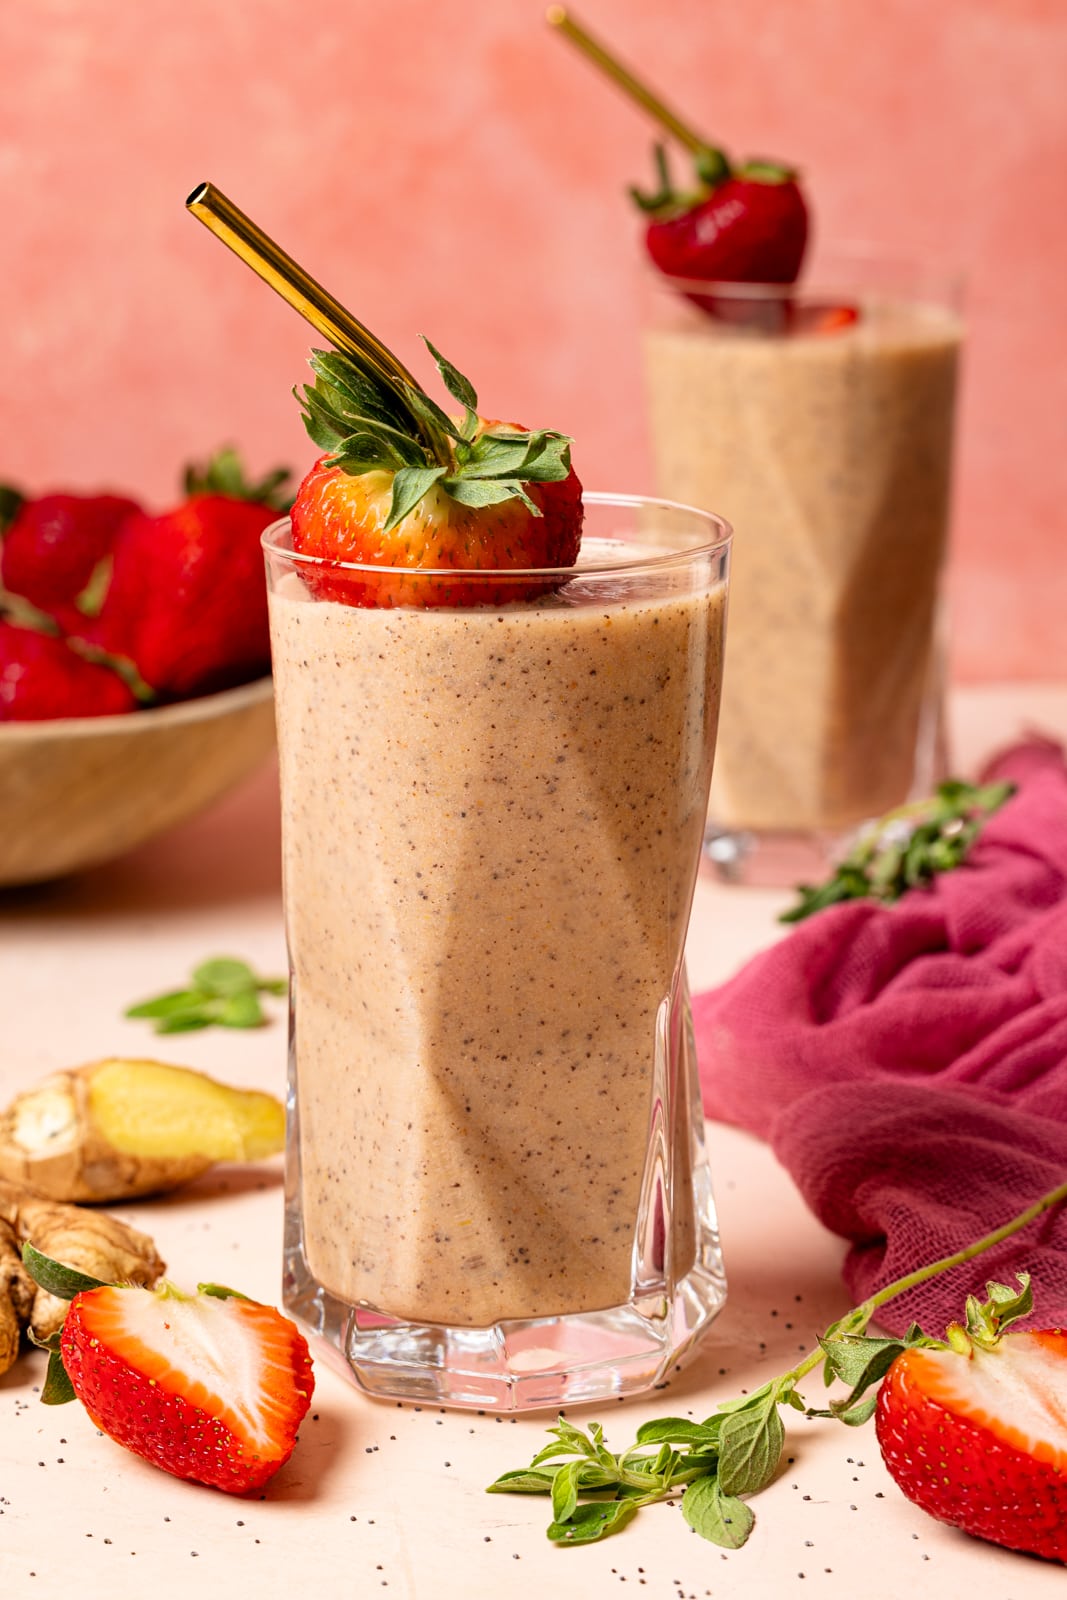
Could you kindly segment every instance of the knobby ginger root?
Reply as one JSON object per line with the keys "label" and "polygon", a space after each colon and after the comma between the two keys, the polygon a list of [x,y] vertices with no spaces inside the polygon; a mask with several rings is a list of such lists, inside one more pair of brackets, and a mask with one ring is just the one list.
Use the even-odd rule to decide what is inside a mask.
{"label": "knobby ginger root", "polygon": [[273,1095],[229,1087],[191,1069],[149,1060],[108,1059],[54,1074],[18,1096],[0,1117],[0,1177],[31,1186],[58,1201],[120,1201],[179,1186],[221,1161],[255,1161],[283,1148],[285,1120],[283,1105]]}
{"label": "knobby ginger root", "polygon": [[25,1186],[0,1178],[0,1372],[6,1371],[16,1359],[21,1332],[28,1327],[37,1339],[44,1340],[61,1327],[69,1304],[35,1285],[21,1264],[21,1246],[27,1242],[46,1255],[103,1282],[129,1282],[150,1288],[166,1269],[150,1238],[105,1212],[59,1203]]}

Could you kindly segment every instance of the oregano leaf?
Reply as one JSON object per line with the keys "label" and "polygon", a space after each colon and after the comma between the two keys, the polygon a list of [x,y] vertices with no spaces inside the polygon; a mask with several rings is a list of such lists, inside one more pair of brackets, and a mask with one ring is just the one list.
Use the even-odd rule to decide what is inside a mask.
{"label": "oregano leaf", "polygon": [[682,1514],[689,1526],[703,1538],[723,1548],[738,1549],[746,1542],[754,1524],[754,1514],[745,1502],[733,1495],[725,1493],[719,1480],[712,1476],[699,1478],[686,1489],[681,1504]]}
{"label": "oregano leaf", "polygon": [[552,1511],[554,1521],[561,1523],[566,1522],[571,1518],[578,1504],[578,1473],[581,1462],[571,1461],[562,1466],[555,1475],[551,1489]]}
{"label": "oregano leaf", "polygon": [[632,1499],[624,1499],[602,1502],[588,1502],[578,1505],[570,1519],[562,1523],[554,1520],[548,1527],[547,1536],[553,1543],[568,1544],[582,1544],[595,1542],[621,1529],[636,1515],[638,1507]]}
{"label": "oregano leaf", "polygon": [[724,1493],[733,1495],[757,1492],[769,1482],[778,1466],[784,1446],[785,1434],[776,1399],[769,1398],[760,1408],[732,1413],[724,1422],[719,1435],[719,1481]]}

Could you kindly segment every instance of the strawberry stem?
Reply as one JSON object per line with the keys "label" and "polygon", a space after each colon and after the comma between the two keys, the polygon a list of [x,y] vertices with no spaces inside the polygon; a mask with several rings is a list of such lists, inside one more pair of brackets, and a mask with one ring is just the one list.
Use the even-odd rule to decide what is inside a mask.
{"label": "strawberry stem", "polygon": [[[847,1313],[826,1336],[830,1341],[864,1333],[875,1312],[897,1296],[982,1254],[1016,1233],[1067,1198],[1067,1181],[1047,1193],[1012,1219],[986,1235],[950,1255],[925,1265],[888,1284]],[[825,1350],[820,1346],[779,1381],[796,1380],[806,1375],[825,1359]]]}

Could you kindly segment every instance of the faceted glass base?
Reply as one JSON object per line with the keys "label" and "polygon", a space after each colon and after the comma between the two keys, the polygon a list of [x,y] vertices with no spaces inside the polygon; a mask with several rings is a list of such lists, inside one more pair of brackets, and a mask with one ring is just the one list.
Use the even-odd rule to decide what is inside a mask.
{"label": "faceted glass base", "polygon": [[656,1385],[686,1355],[725,1302],[726,1286],[710,1188],[706,1183],[697,1230],[696,1261],[671,1294],[650,1293],[621,1307],[573,1315],[501,1322],[486,1328],[450,1327],[396,1320],[367,1307],[348,1307],[316,1282],[307,1268],[297,1215],[287,1207],[284,1297],[286,1308],[334,1350],[337,1360],[366,1392],[379,1397],[504,1412],[552,1408],[639,1393]]}
{"label": "faceted glass base", "polygon": [[685,1357],[725,1302],[726,1288],[706,1146],[690,1006],[682,967],[657,1014],[649,1073],[650,1109],[645,1162],[634,1229],[628,1300],[619,1305],[550,1316],[501,1319],[485,1326],[451,1326],[391,1316],[388,1307],[347,1303],[321,1283],[310,1268],[301,1195],[301,1148],[294,1003],[291,1031],[283,1300],[288,1311],[326,1341],[338,1363],[369,1395],[502,1412],[552,1408],[639,1393],[654,1386]]}

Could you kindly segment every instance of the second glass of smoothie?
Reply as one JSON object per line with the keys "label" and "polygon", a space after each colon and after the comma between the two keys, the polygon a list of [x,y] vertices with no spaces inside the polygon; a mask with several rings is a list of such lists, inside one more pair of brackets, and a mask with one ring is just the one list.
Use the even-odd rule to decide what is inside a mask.
{"label": "second glass of smoothie", "polygon": [[720,507],[738,529],[731,592],[731,645],[711,803],[709,846],[725,868],[757,867],[761,852],[773,882],[775,851],[787,874],[804,855],[788,847],[807,839],[813,861],[855,826],[932,789],[943,775],[938,599],[948,532],[955,394],[962,333],[954,286],[912,267],[860,253],[829,265],[809,286],[693,284],[655,278],[645,342],[645,364],[657,489],[675,498]]}
{"label": "second glass of smoothie", "polygon": [[267,553],[282,785],[285,906],[292,975],[291,1121],[287,1173],[285,1303],[337,1348],[362,1386],[377,1394],[496,1409],[552,1406],[648,1388],[680,1357],[719,1309],[725,1292],[690,1029],[683,951],[707,808],[721,684],[729,528],[710,514],[662,502],[589,496],[578,566],[558,573],[463,574],[469,605],[362,608],[315,595],[315,559],[293,553],[285,523],[267,532]]}

